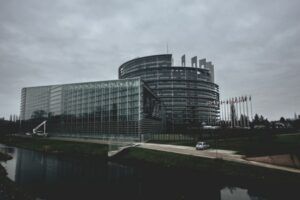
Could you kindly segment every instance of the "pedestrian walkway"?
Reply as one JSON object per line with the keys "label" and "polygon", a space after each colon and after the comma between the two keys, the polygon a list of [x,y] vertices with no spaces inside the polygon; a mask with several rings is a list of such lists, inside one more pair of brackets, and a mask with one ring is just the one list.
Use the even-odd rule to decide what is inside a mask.
{"label": "pedestrian walkway", "polygon": [[161,151],[174,153],[186,155],[202,157],[205,158],[216,159],[216,158],[234,162],[256,166],[279,170],[296,173],[300,173],[300,169],[298,169],[287,167],[269,164],[258,162],[246,160],[244,155],[240,155],[238,154],[234,151],[218,149],[197,150],[193,147],[174,145],[161,144],[147,143],[140,143],[137,147],[146,149],[157,150]]}

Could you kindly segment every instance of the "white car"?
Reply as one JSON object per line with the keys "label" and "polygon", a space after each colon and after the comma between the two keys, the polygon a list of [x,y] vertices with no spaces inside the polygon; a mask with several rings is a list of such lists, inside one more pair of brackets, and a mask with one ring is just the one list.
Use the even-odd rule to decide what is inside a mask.
{"label": "white car", "polygon": [[196,145],[196,150],[202,150],[207,149],[211,146],[205,142],[198,142]]}

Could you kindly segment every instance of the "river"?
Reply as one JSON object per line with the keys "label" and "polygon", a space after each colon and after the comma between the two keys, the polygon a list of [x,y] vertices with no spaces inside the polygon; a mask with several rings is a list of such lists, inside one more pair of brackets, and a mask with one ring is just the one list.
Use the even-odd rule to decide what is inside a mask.
{"label": "river", "polygon": [[51,155],[24,149],[0,145],[0,150],[11,155],[14,159],[1,163],[7,170],[9,178],[27,190],[33,193],[41,199],[49,200],[64,199],[163,199],[219,199],[224,200],[231,199],[241,200],[258,199],[269,199],[268,196],[263,194],[261,188],[254,189],[230,184],[225,184],[216,180],[210,180],[206,177],[185,171],[163,170],[134,167],[101,159],[81,158],[72,158],[65,156]]}

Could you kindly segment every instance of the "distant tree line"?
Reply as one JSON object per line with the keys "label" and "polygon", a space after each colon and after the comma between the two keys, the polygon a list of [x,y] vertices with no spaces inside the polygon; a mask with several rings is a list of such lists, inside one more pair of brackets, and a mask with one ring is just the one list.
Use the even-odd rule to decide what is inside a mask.
{"label": "distant tree line", "polygon": [[255,128],[255,126],[263,126],[268,129],[284,128],[297,129],[297,130],[300,129],[300,118],[292,120],[290,119],[286,119],[283,117],[276,121],[270,121],[266,118],[265,118],[261,115],[255,114],[253,121],[251,123],[251,128]]}
{"label": "distant tree line", "polygon": [[[45,120],[50,120],[48,125],[47,130],[51,130],[51,126],[52,122],[60,122],[56,116],[52,116],[52,114],[48,113],[43,110],[38,110],[33,112],[30,120],[22,121],[16,116],[12,115],[10,116],[9,120],[5,120],[4,118],[0,118],[0,135],[6,134],[19,133],[31,132],[33,128]],[[262,115],[255,114],[254,119],[250,123],[250,128],[255,130],[257,132],[257,128],[262,129],[267,129],[274,132],[272,129],[276,130],[275,132],[282,133],[286,131],[291,130],[289,132],[296,130],[300,130],[300,118],[293,120],[282,117],[276,121],[270,121]],[[194,122],[193,125],[200,128],[194,129],[185,126],[181,127],[176,127],[173,133],[188,134],[198,134],[201,132],[206,132],[201,129],[202,125]],[[226,132],[226,126],[221,126],[223,127],[221,132],[231,133],[238,134],[243,132],[242,130],[238,130],[228,129]],[[241,121],[246,116],[241,115]],[[278,130],[279,125],[281,125],[281,130]],[[217,130],[213,132],[218,132]],[[59,124],[55,123],[53,124]]]}
{"label": "distant tree line", "polygon": [[251,124],[251,128],[253,128],[257,125],[262,125],[266,127],[266,128],[270,128],[270,124],[271,125],[267,118],[264,118],[261,114],[260,116],[257,114],[255,114],[254,118]]}

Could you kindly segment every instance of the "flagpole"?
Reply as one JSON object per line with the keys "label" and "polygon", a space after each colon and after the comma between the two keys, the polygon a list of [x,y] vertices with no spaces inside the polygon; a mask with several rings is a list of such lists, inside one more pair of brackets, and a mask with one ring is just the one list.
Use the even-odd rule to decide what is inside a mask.
{"label": "flagpole", "polygon": [[252,99],[251,94],[249,98],[250,103],[251,115],[251,120],[253,123],[253,119],[252,106]]}
{"label": "flagpole", "polygon": [[246,104],[247,118],[247,127],[249,127],[249,119],[248,106],[248,99],[246,95]]}
{"label": "flagpole", "polygon": [[231,125],[232,129],[234,126],[234,122],[233,109],[233,102],[231,97],[230,109],[231,117]]}
{"label": "flagpole", "polygon": [[241,100],[239,96],[238,98],[238,102],[239,112],[239,118],[238,116],[239,120],[239,126],[242,127],[241,122],[241,111],[242,113],[240,105]]}
{"label": "flagpole", "polygon": [[233,127],[237,126],[236,125],[235,116],[235,102],[233,97],[232,100],[232,109],[233,113],[232,111],[233,115]]}
{"label": "flagpole", "polygon": [[230,100],[228,99],[227,109],[228,113],[228,124],[229,128],[231,125],[230,114],[231,116],[230,109]]}
{"label": "flagpole", "polygon": [[239,123],[239,116],[238,118],[239,114],[238,102],[238,98],[236,96],[236,108],[237,112],[236,115],[237,125],[240,126]]}
{"label": "flagpole", "polygon": [[232,99],[232,107],[233,111],[232,109],[233,113],[232,111],[233,116],[232,120],[233,118],[233,127],[237,126],[236,125],[235,118],[235,101],[233,97]]}
{"label": "flagpole", "polygon": [[242,121],[243,119],[243,127],[245,127],[245,108],[244,104],[245,100],[243,95],[242,97],[242,102],[243,116],[242,114],[243,118]]}
{"label": "flagpole", "polygon": [[225,127],[226,125],[227,117],[226,104],[226,99],[223,105],[224,107],[225,121]]}
{"label": "flagpole", "polygon": [[232,127],[232,123],[231,116],[232,115],[231,110],[231,101],[229,98],[229,105],[228,103],[229,113],[229,126]]}
{"label": "flagpole", "polygon": [[232,126],[232,118],[231,105],[231,99],[229,99],[229,124],[231,128]]}
{"label": "flagpole", "polygon": [[227,114],[227,126],[230,126],[230,110],[228,109],[229,107],[229,100],[227,100],[227,106],[226,104]]}
{"label": "flagpole", "polygon": [[224,104],[225,114],[225,125],[227,128],[227,111],[226,104],[227,106],[226,101],[226,99]]}
{"label": "flagpole", "polygon": [[234,104],[235,104],[234,108],[235,112],[234,115],[235,121],[235,125],[238,126],[239,124],[238,125],[239,121],[238,123],[238,117],[237,117],[239,113],[238,104],[237,106],[238,100],[236,96],[234,99]]}
{"label": "flagpole", "polygon": [[222,102],[221,100],[219,104],[220,112],[220,125],[224,122],[222,122],[224,118],[224,111],[222,106]]}
{"label": "flagpole", "polygon": [[245,127],[247,127],[247,118],[246,105],[246,99],[244,95],[244,106],[243,104],[244,108],[244,112],[245,118],[244,116]]}
{"label": "flagpole", "polygon": [[238,101],[239,113],[239,126],[242,127],[241,116],[242,112],[241,107],[241,99],[242,98],[238,97]]}
{"label": "flagpole", "polygon": [[224,118],[225,123],[224,123],[226,127],[227,120],[227,116],[226,105],[226,99],[223,105],[224,107],[225,120]]}
{"label": "flagpole", "polygon": [[235,107],[235,100],[233,97],[233,120],[234,126],[233,127],[237,126],[236,125],[236,121],[235,117],[236,113],[234,112],[236,112]]}

